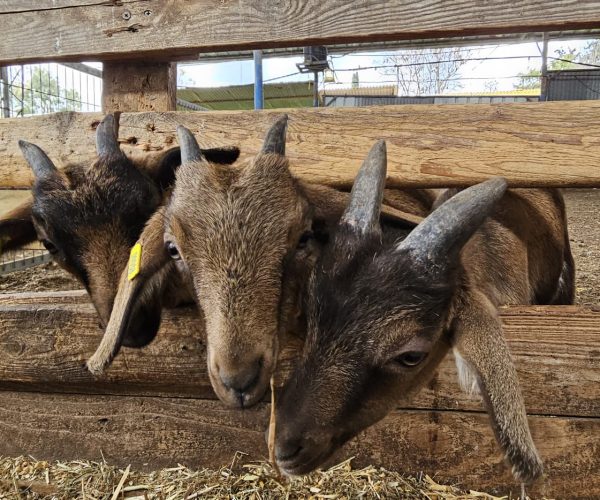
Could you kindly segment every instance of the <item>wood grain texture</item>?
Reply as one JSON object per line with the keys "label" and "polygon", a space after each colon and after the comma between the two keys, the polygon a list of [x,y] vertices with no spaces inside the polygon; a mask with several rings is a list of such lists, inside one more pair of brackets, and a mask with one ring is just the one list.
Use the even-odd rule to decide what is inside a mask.
{"label": "wood grain texture", "polygon": [[177,68],[175,63],[150,63],[146,61],[131,61],[126,63],[114,62],[107,62],[103,66],[102,109],[104,113],[111,113],[117,111],[125,112],[148,111],[174,111],[176,107]]}
{"label": "wood grain texture", "polygon": [[[80,293],[68,292],[63,296],[39,294],[37,301],[32,294],[12,294],[8,300],[0,298],[0,389],[101,394],[119,394],[214,398],[206,367],[206,350],[202,317],[192,307],[165,311],[163,323],[156,340],[147,348],[140,350],[124,348],[104,377],[95,380],[83,367],[84,361],[96,350],[101,334],[96,313]],[[524,307],[510,308],[502,312],[505,331],[518,372],[528,412],[532,414],[600,416],[600,399],[597,394],[600,383],[600,308],[560,307]],[[465,395],[458,386],[455,365],[450,356],[442,365],[438,373],[407,407],[421,409],[447,409],[482,410],[479,398]],[[295,361],[301,346],[301,339],[290,337],[283,341],[285,346],[280,356],[278,380],[283,383]]]}
{"label": "wood grain texture", "polygon": [[[173,398],[32,394],[0,391],[0,455],[30,454],[39,459],[105,459],[110,463],[148,468],[173,466],[178,463],[217,468],[230,463],[236,451],[247,453],[245,461],[267,457],[264,432],[268,423],[268,406],[264,404],[249,410],[226,410],[218,402],[193,399]],[[421,411],[397,411],[347,444],[332,461],[354,456],[356,465],[375,464],[406,473],[415,474],[422,471],[435,476],[437,480],[455,483],[463,487],[477,489],[490,488],[501,493],[518,493],[520,486],[514,483],[497,447],[486,415],[478,413]],[[600,418],[563,418],[529,417],[533,436],[545,464],[546,476],[527,493],[555,497],[593,497],[600,494]]]}
{"label": "wood grain texture", "polygon": [[[388,186],[420,187],[463,186],[484,180],[494,175],[504,175],[513,187],[537,186],[586,187],[600,186],[600,100],[535,103],[484,105],[445,105],[385,106],[337,109],[301,109],[288,111],[290,117],[286,149],[294,174],[305,180],[337,186],[350,186],[356,172],[375,141],[382,138],[386,140],[388,153]],[[258,153],[265,132],[274,119],[283,112],[279,111],[222,112],[124,113],[120,120],[119,139],[125,152],[135,158],[151,152],[159,152],[176,144],[176,126],[181,123],[191,129],[202,146],[239,145],[244,159]],[[94,132],[103,115],[66,112],[38,117],[0,120],[0,187],[25,188],[31,183],[31,173],[18,148],[17,140],[24,139],[40,145],[59,166],[71,162],[91,161],[94,157]]]}
{"label": "wood grain texture", "polygon": [[0,65],[53,60],[100,60],[150,57],[171,60],[178,58],[192,58],[200,52],[340,43],[520,32],[594,28],[600,23],[600,2],[589,0],[548,1],[520,0],[478,2],[470,0],[442,0],[437,2],[404,0],[394,0],[349,2],[345,0],[297,0],[281,1],[247,0],[243,2],[228,0],[169,1],[163,0],[135,1],[43,1],[37,7],[29,0],[21,7],[12,0],[0,6],[0,23],[3,27],[3,42],[0,46]]}

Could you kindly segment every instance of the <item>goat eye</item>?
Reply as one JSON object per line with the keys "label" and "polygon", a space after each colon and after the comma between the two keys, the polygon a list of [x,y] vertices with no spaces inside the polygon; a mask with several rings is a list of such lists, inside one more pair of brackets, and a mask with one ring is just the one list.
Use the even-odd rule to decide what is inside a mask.
{"label": "goat eye", "polygon": [[174,260],[179,260],[181,257],[179,251],[174,243],[170,241],[167,241],[165,245],[168,253],[170,257]]}
{"label": "goat eye", "polygon": [[310,239],[311,239],[315,236],[314,235],[312,231],[305,231],[300,237],[297,246],[298,249],[302,249],[306,247]]}
{"label": "goat eye", "polygon": [[53,243],[46,239],[42,239],[44,240],[41,240],[42,245],[44,246],[49,253],[54,254],[58,252],[58,250],[56,246]]}
{"label": "goat eye", "polygon": [[412,367],[416,366],[426,359],[428,353],[424,352],[414,351],[408,351],[396,357],[395,360],[398,363],[403,365],[407,367]]}

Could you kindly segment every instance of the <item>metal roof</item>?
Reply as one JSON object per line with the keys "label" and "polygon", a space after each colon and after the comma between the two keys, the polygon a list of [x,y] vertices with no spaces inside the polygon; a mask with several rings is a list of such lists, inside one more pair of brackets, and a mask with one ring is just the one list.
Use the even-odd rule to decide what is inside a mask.
{"label": "metal roof", "polygon": [[[248,110],[254,108],[254,84],[221,87],[197,88],[181,88],[177,90],[177,98],[202,107],[213,110]],[[301,82],[273,83],[264,84],[264,109],[283,108],[311,107],[313,96],[313,81]]]}

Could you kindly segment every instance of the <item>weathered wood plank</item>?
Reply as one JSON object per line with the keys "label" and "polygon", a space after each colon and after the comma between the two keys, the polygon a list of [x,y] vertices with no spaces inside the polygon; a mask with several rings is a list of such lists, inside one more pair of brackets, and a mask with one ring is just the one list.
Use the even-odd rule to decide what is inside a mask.
{"label": "weathered wood plank", "polygon": [[29,304],[51,304],[55,305],[62,304],[88,304],[90,301],[89,296],[85,290],[58,291],[36,292],[27,292],[5,293],[0,294],[0,304],[5,306]]}
{"label": "weathered wood plank", "polygon": [[[268,420],[268,405],[242,411],[228,410],[217,402],[193,399],[184,399],[14,393],[0,391],[0,455],[30,454],[40,459],[105,459],[110,463],[148,468],[171,466],[178,463],[216,468],[230,463],[236,451],[248,452],[247,460],[267,457],[264,433]],[[397,411],[347,444],[333,460],[354,456],[356,465],[373,464],[412,474],[423,471],[439,479],[475,489],[491,488],[500,492],[518,494],[519,490],[504,463],[485,415],[478,413],[419,411]],[[553,497],[593,497],[600,494],[600,418],[563,418],[529,417],[533,436],[546,466],[546,477],[528,493]]]}
{"label": "weathered wood plank", "polygon": [[542,9],[538,1],[522,0],[476,2],[471,0],[444,0],[433,3],[423,0],[387,0],[375,2],[348,2],[344,0],[295,0],[280,2],[258,0],[234,1],[201,0],[192,2],[155,0],[143,1],[96,2],[63,0],[59,2],[43,2],[35,9],[29,0],[20,8],[12,1],[0,6],[0,23],[3,27],[3,42],[0,48],[0,64],[60,60],[116,59],[150,57],[171,60],[178,58],[191,58],[203,51],[228,50],[390,40],[573,29],[597,27],[600,22],[600,2],[591,0],[544,2]]}
{"label": "weathered wood plank", "polygon": [[124,112],[147,111],[174,111],[176,107],[176,79],[177,73],[176,64],[167,62],[151,63],[147,61],[131,61],[126,63],[120,62],[109,62],[103,65],[102,111],[106,113],[118,111]]}
{"label": "weathered wood plank", "polygon": [[[504,175],[514,187],[551,185],[565,187],[600,187],[600,122],[597,118],[600,112],[600,101],[559,102],[486,105],[438,105],[392,106],[334,109],[306,109],[290,110],[287,153],[294,173],[302,179],[338,186],[348,186],[371,146],[378,139],[385,138],[388,146],[388,185],[393,186],[431,187],[468,185],[496,175]],[[246,112],[166,113],[123,113],[120,122],[120,140],[125,151],[132,156],[140,156],[149,151],[160,151],[176,144],[176,125],[183,124],[194,132],[202,146],[233,144],[241,146],[242,157],[249,157],[259,150],[265,130],[281,111],[263,112]],[[18,148],[17,141],[23,139],[38,143],[57,164],[91,160],[94,156],[94,129],[102,118],[100,114],[60,113],[32,118],[0,120],[0,187],[28,187],[32,176]]]}
{"label": "weathered wood plank", "polygon": [[[206,349],[201,318],[193,308],[167,311],[157,339],[144,350],[124,349],[104,376],[96,381],[83,367],[83,363],[96,349],[101,333],[96,314],[79,291],[63,295],[39,296],[36,301],[34,294],[11,294],[8,300],[0,297],[0,389],[119,394],[214,398],[206,367]],[[562,307],[520,307],[507,309],[502,315],[506,334],[517,368],[528,410],[531,414],[600,416],[600,399],[597,394],[600,383],[600,309],[566,306]],[[456,409],[481,410],[479,398],[466,396],[459,388],[453,361],[450,357],[443,363],[438,374],[408,407],[423,409]],[[301,339],[289,337],[281,354],[279,381],[283,382],[295,360],[301,345]]]}

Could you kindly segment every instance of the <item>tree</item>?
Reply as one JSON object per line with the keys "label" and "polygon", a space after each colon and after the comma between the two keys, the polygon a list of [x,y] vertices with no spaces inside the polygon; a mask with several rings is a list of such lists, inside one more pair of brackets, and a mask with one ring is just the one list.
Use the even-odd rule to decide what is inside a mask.
{"label": "tree", "polygon": [[[557,59],[550,59],[548,66],[548,70],[563,70],[581,68],[587,67],[576,63],[581,62],[591,64],[597,64],[600,60],[600,40],[594,40],[590,42],[580,51],[574,48],[560,48],[555,51]],[[539,89],[541,85],[540,81],[541,73],[541,69],[530,68],[527,72],[518,74],[520,79],[518,83],[514,85],[514,88],[519,90],[532,89]]]}
{"label": "tree", "polygon": [[484,83],[484,87],[487,92],[494,92],[498,90],[498,81],[496,80],[489,80]]}
{"label": "tree", "polygon": [[388,56],[383,59],[383,64],[389,66],[379,70],[382,74],[395,76],[399,93],[406,95],[434,95],[443,93],[447,91],[460,89],[462,85],[455,79],[461,67],[466,64],[472,51],[459,48],[435,48],[433,49],[417,49],[403,50],[393,55]]}
{"label": "tree", "polygon": [[577,59],[582,62],[590,64],[600,64],[600,39],[596,39],[598,40],[593,40],[588,43],[579,55]]}
{"label": "tree", "polygon": [[19,102],[13,109],[21,108],[19,114],[23,115],[42,114],[61,111],[80,110],[80,95],[76,90],[61,88],[58,79],[52,76],[48,70],[40,67],[35,67],[32,72],[30,78],[25,82],[23,90],[21,87],[13,87],[13,96]]}
{"label": "tree", "polygon": [[527,72],[518,73],[519,81],[517,84],[514,84],[514,89],[519,90],[529,90],[540,89],[541,85],[540,81],[541,73],[539,69],[530,68]]}

